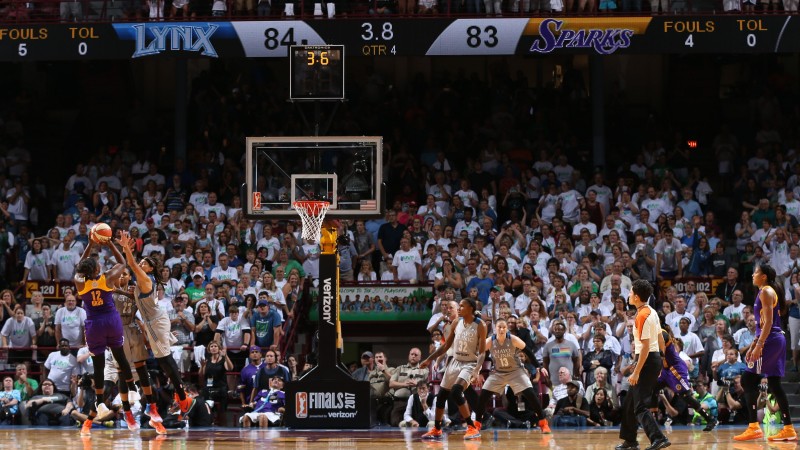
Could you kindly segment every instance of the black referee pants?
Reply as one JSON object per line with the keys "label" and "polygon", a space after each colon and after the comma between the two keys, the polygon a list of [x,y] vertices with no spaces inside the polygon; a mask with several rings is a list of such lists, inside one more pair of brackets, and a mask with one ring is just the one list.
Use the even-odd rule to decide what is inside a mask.
{"label": "black referee pants", "polygon": [[659,352],[651,352],[646,355],[646,360],[639,377],[638,382],[635,386],[631,386],[625,398],[621,413],[621,423],[619,437],[627,442],[637,442],[638,425],[642,426],[651,443],[664,437],[650,409],[658,405],[653,402],[657,397],[653,395],[662,367],[662,360]]}

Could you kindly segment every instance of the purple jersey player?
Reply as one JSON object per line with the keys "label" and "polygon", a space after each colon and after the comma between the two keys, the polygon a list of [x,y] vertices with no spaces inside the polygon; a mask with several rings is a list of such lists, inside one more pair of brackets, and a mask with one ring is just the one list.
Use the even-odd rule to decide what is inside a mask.
{"label": "purple jersey player", "polygon": [[685,362],[680,358],[679,351],[676,347],[674,338],[669,325],[662,322],[661,338],[659,344],[662,352],[664,356],[663,360],[663,367],[659,376],[656,391],[667,387],[680,397],[704,419],[707,424],[703,431],[709,432],[714,429],[718,422],[713,416],[709,415],[708,411],[704,410],[698,400],[693,396],[689,381],[688,368]]}
{"label": "purple jersey player", "polygon": [[[113,295],[114,289],[125,268],[122,255],[113,244],[107,244],[118,262],[111,269],[102,274],[98,260],[89,256],[97,242],[90,240],[76,268],[75,284],[87,314],[85,325],[85,338],[91,354],[94,368],[95,391],[99,402],[103,400],[104,386],[105,350],[109,348],[117,362],[125,383],[120,384],[120,391],[126,422],[130,431],[140,428],[131,411],[128,399],[128,385],[133,379],[130,366],[125,356],[123,346],[123,329],[121,320],[114,304]],[[97,414],[96,404],[90,404],[88,418],[82,426],[81,435],[86,437],[91,434],[92,423]]]}
{"label": "purple jersey player", "polygon": [[768,441],[797,441],[797,434],[792,424],[787,396],[781,385],[781,379],[784,374],[786,351],[786,339],[781,326],[781,311],[785,312],[786,306],[782,286],[777,288],[775,268],[767,264],[761,264],[755,268],[752,276],[753,284],[759,289],[754,304],[754,314],[757,320],[755,338],[747,351],[745,359],[747,366],[741,377],[741,384],[744,389],[749,419],[749,426],[744,432],[734,437],[735,441],[763,440],[763,432],[760,427],[755,406],[757,402],[758,387],[763,377],[767,378],[769,391],[773,394],[780,408],[782,422],[784,426],[778,433],[768,437]]}
{"label": "purple jersey player", "polygon": [[123,345],[123,331],[121,321],[115,307],[113,298],[114,288],[110,284],[106,274],[100,274],[97,279],[86,279],[78,289],[78,294],[83,303],[87,318],[85,323],[86,331],[86,342],[91,354],[102,354],[107,347],[118,347]]}

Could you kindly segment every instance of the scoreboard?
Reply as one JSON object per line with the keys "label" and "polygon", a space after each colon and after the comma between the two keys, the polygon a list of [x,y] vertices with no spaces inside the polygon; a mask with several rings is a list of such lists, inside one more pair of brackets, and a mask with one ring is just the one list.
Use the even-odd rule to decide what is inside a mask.
{"label": "scoreboard", "polygon": [[590,17],[524,18],[434,18],[416,19],[379,17],[362,19],[254,21],[240,22],[202,22],[15,25],[0,26],[0,61],[107,59],[127,59],[161,57],[254,58],[287,57],[292,45],[344,45],[349,56],[388,58],[399,56],[417,56],[532,55],[557,53],[640,54],[678,53],[682,54],[735,53],[800,53],[800,16],[727,16]]}

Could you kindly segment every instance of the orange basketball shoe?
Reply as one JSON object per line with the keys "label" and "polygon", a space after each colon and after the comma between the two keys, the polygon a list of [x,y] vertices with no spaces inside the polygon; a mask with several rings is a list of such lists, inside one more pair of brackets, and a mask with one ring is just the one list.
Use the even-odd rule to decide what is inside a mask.
{"label": "orange basketball shoe", "polygon": [[430,430],[421,436],[422,441],[423,440],[441,440],[443,439],[443,435],[442,430],[434,427]]}
{"label": "orange basketball shoe", "polygon": [[80,435],[83,436],[91,436],[92,420],[90,419],[86,419],[88,420],[85,420],[81,428]]}
{"label": "orange basketball shoe", "polygon": [[551,434],[551,430],[548,423],[547,419],[543,419],[538,422],[538,426],[539,426],[543,434]]}
{"label": "orange basketball shoe", "polygon": [[480,431],[477,427],[473,425],[473,426],[468,425],[467,428],[466,432],[464,436],[464,440],[473,440],[480,439],[481,437]]}
{"label": "orange basketball shoe", "polygon": [[124,415],[125,421],[127,426],[130,431],[135,431],[139,429],[140,425],[135,418],[132,412],[133,411],[127,410],[129,411],[124,411]]}
{"label": "orange basketball shoe", "polygon": [[149,425],[156,430],[157,434],[162,435],[166,435],[167,431],[163,424],[161,422],[157,422],[151,419],[149,422]]}
{"label": "orange basketball shoe", "polygon": [[758,423],[751,423],[746,430],[742,433],[734,437],[734,440],[739,441],[747,441],[751,440],[762,439],[764,435],[763,432]]}
{"label": "orange basketball shoe", "polygon": [[146,409],[145,414],[148,415],[153,422],[161,423],[163,420],[161,417],[155,404],[151,403],[149,404],[148,404]]}
{"label": "orange basketball shoe", "polygon": [[777,433],[773,435],[768,437],[768,441],[772,442],[783,441],[797,441],[798,437],[796,431],[792,425],[786,425]]}
{"label": "orange basketball shoe", "polygon": [[179,406],[182,414],[185,414],[189,410],[192,403],[192,399],[187,395],[186,395],[184,400],[180,400],[180,399],[177,393],[173,396],[175,401]]}

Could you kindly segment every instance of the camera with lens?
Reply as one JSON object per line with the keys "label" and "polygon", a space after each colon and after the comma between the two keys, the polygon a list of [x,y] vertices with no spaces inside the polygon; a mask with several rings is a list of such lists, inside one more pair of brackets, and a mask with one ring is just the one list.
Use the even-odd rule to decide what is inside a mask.
{"label": "camera with lens", "polygon": [[350,238],[348,234],[342,234],[337,237],[337,244],[343,246],[349,246],[350,242]]}
{"label": "camera with lens", "polygon": [[733,383],[733,379],[731,378],[724,378],[721,380],[721,384],[726,387],[730,387]]}
{"label": "camera with lens", "polygon": [[766,393],[768,390],[768,385],[766,384],[759,384],[759,390]]}

